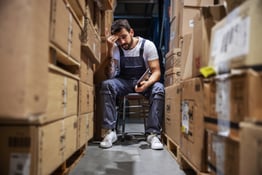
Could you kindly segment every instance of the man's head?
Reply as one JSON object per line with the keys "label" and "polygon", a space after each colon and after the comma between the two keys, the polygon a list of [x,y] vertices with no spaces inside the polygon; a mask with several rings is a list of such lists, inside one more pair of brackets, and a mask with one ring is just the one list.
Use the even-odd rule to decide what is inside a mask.
{"label": "man's head", "polygon": [[111,30],[111,34],[117,36],[118,38],[116,42],[119,45],[124,49],[127,50],[131,48],[133,43],[133,39],[134,33],[133,29],[131,28],[129,22],[125,19],[118,19],[120,20],[116,20],[112,23]]}

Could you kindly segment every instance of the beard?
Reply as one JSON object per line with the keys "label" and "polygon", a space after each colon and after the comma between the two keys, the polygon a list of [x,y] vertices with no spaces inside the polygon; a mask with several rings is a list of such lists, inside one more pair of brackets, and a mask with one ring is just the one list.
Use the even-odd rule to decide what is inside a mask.
{"label": "beard", "polygon": [[133,43],[133,37],[131,37],[131,41],[128,43],[126,43],[120,46],[125,50],[128,50],[132,47]]}

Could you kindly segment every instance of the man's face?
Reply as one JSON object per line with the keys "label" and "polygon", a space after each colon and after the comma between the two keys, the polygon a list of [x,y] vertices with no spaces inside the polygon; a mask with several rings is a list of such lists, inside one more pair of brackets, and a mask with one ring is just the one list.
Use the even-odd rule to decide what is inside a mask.
{"label": "man's face", "polygon": [[116,42],[116,43],[122,47],[123,49],[128,50],[130,49],[133,43],[133,37],[134,33],[132,29],[131,29],[129,33],[126,29],[123,28],[120,32],[116,33],[115,36],[116,34],[118,38]]}

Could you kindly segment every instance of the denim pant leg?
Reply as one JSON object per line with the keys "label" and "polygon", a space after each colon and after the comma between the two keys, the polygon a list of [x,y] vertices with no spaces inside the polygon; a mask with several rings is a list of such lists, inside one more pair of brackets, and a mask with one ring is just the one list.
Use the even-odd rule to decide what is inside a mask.
{"label": "denim pant leg", "polygon": [[116,126],[117,116],[116,105],[116,101],[118,96],[123,96],[133,91],[133,82],[117,78],[112,78],[114,79],[109,79],[102,82],[101,88],[100,92],[102,105],[103,115],[103,127],[107,129],[114,129]]}
{"label": "denim pant leg", "polygon": [[146,133],[151,133],[160,134],[162,127],[162,123],[164,111],[164,104],[165,94],[164,85],[161,83],[157,82],[150,88],[148,92],[150,105],[149,114],[146,126]]}

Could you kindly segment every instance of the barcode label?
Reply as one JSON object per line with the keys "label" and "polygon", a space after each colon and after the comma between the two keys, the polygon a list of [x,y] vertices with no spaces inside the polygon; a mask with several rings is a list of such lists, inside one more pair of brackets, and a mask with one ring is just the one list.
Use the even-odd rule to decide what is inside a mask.
{"label": "barcode label", "polygon": [[10,158],[9,175],[28,175],[30,174],[30,170],[31,158],[30,154],[24,153],[11,153]]}
{"label": "barcode label", "polygon": [[227,62],[240,56],[247,55],[249,51],[250,26],[250,17],[240,18],[242,17],[237,17],[233,20],[230,20],[230,23],[226,23],[225,26],[215,31],[213,43],[211,51],[211,55],[214,60],[215,65],[216,65]]}

